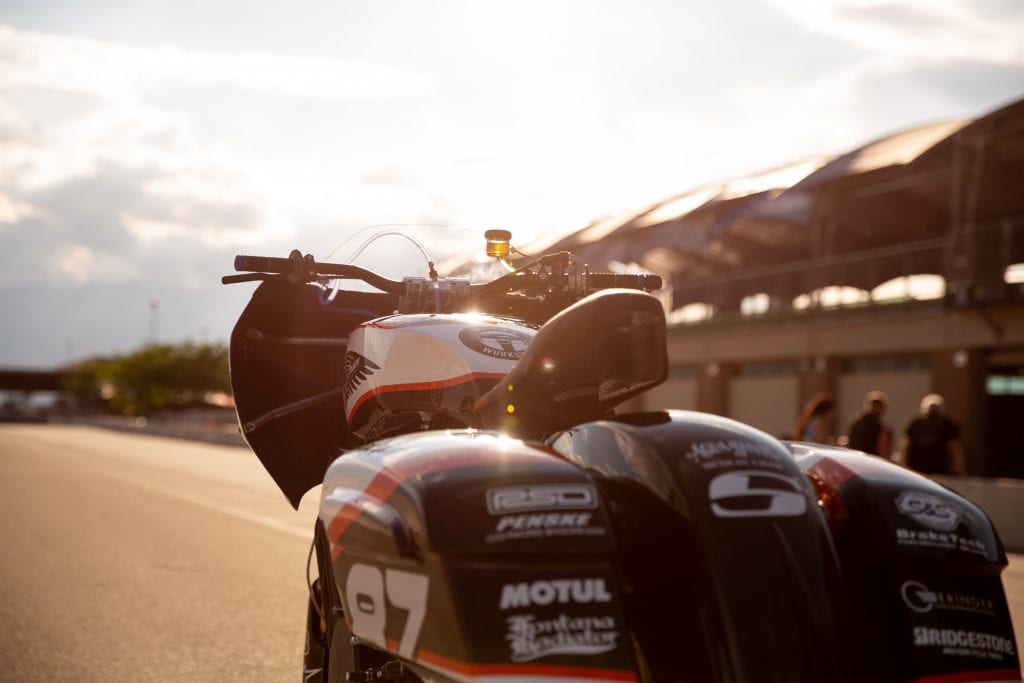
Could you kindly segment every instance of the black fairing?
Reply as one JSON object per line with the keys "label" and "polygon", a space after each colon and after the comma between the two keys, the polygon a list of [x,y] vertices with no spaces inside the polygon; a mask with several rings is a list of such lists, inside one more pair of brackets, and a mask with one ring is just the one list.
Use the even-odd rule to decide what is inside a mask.
{"label": "black fairing", "polygon": [[552,439],[553,448],[592,473],[610,509],[617,540],[616,561],[624,588],[624,604],[653,681],[832,681],[844,679],[840,648],[845,607],[838,561],[810,486],[782,444],[755,429],[727,419],[696,413],[674,411],[623,416],[573,427]]}
{"label": "black fairing", "polygon": [[332,302],[322,302],[321,291],[315,286],[291,284],[285,280],[272,280],[261,283],[233,329],[230,346],[231,383],[243,436],[295,508],[305,492],[322,481],[322,475],[348,437],[343,400],[344,358],[348,334],[360,323],[395,311],[398,297],[381,293],[345,292]]}

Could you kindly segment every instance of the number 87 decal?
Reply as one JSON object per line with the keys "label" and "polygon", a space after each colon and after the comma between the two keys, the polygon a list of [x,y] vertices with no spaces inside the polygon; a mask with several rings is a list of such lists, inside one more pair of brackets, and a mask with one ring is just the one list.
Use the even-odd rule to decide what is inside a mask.
{"label": "number 87 decal", "polygon": [[379,568],[358,562],[350,569],[345,587],[346,602],[352,619],[352,630],[353,634],[386,648],[387,644],[385,633],[387,622],[387,611],[385,600],[395,607],[405,610],[408,614],[398,648],[398,655],[413,659],[421,628],[425,617],[429,580],[427,576],[387,568],[383,573]]}

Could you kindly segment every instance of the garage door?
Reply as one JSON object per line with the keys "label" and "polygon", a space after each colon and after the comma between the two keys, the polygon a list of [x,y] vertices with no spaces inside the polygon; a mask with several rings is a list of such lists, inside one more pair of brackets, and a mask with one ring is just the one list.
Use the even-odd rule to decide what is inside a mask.
{"label": "garage door", "polygon": [[728,407],[729,417],[748,424],[777,437],[789,438],[796,422],[799,397],[798,377],[794,374],[738,376],[731,379],[729,384]]}

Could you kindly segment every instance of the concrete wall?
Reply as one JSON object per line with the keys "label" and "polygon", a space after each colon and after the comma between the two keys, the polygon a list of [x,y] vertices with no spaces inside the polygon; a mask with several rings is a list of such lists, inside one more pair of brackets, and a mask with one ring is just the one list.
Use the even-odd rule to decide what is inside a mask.
{"label": "concrete wall", "polygon": [[693,376],[676,378],[670,377],[667,381],[643,394],[642,410],[658,410],[671,409],[696,410],[698,406],[697,400],[698,386],[697,379]]}
{"label": "concrete wall", "polygon": [[799,400],[799,382],[797,376],[744,376],[732,377],[729,382],[728,403],[728,415],[732,418],[750,425],[777,437],[788,437],[793,431],[797,416]]}
{"label": "concrete wall", "polygon": [[970,500],[982,508],[992,521],[1007,551],[1024,552],[1024,481],[1013,479],[991,479],[975,477],[963,477],[933,476],[935,480]]}

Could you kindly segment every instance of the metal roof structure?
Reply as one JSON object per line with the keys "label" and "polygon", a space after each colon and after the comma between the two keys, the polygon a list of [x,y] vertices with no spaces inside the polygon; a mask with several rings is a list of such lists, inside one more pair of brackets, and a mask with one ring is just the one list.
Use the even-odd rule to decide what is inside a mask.
{"label": "metal roof structure", "polygon": [[929,124],[893,134],[839,155],[808,159],[750,176],[697,188],[625,215],[601,219],[545,248],[571,250],[597,270],[612,262],[635,263],[662,275],[673,287],[673,307],[704,301],[726,310],[738,308],[741,298],[764,291],[783,301],[832,284],[869,290],[897,276],[932,273],[946,278],[948,298],[959,303],[998,296],[1006,266],[1024,261],[1024,98],[978,118]]}

